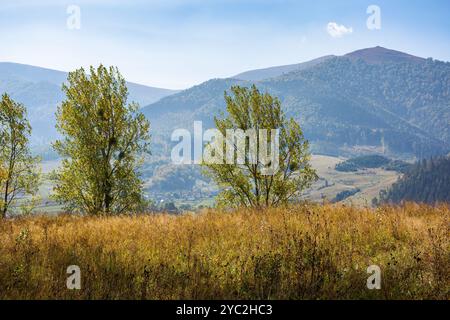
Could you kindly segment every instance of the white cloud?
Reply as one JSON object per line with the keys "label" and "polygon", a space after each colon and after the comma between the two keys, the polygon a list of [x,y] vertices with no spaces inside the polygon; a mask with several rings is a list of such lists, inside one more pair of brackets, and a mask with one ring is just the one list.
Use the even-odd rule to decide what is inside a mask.
{"label": "white cloud", "polygon": [[353,31],[352,27],[348,28],[343,25],[340,25],[335,22],[329,22],[327,25],[327,31],[330,36],[334,38],[339,38],[347,34],[351,34]]}

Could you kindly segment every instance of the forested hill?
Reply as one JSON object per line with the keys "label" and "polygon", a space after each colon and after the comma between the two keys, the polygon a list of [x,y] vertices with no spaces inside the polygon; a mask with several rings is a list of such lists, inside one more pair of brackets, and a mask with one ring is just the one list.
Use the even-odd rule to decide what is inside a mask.
{"label": "forested hill", "polygon": [[191,128],[194,120],[202,120],[207,125],[212,125],[213,116],[225,108],[223,93],[233,84],[248,86],[255,82],[260,89],[279,97],[287,114],[300,122],[307,138],[312,142],[313,152],[338,155],[357,153],[362,149],[369,149],[389,155],[407,154],[421,158],[445,154],[450,151],[450,71],[450,63],[416,57],[392,50],[377,47],[363,50],[342,57],[330,57],[319,63],[268,79],[250,82],[239,79],[214,79],[161,100],[143,109],[145,114],[150,118],[155,129],[170,131],[173,126]]}
{"label": "forested hill", "polygon": [[450,202],[450,157],[443,157],[420,161],[415,165],[387,191],[381,191],[379,201],[382,203],[399,203],[403,201],[412,201],[433,204],[439,202]]}

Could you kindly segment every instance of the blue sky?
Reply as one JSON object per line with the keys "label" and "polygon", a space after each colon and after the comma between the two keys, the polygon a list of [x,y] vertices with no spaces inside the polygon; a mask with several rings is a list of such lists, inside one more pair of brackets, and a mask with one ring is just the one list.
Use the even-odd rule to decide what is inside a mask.
{"label": "blue sky", "polygon": [[[186,88],[212,78],[227,77],[251,69],[301,62],[328,54],[343,54],[355,50],[379,45],[421,56],[450,61],[450,0],[389,0],[385,1],[373,0],[315,0],[311,1],[265,0],[149,0],[122,1],[118,0],[78,0],[2,1],[0,7],[0,61],[9,61],[34,65],[67,71],[80,67],[102,63],[117,66],[128,80],[148,85],[176,89]],[[369,16],[366,12],[368,5],[377,5],[381,11],[381,30],[369,30],[365,23]],[[66,11],[69,5],[79,6],[81,14],[80,30],[71,30],[66,26],[69,15]],[[340,37],[332,37],[327,30],[328,23],[334,23],[345,31]]]}

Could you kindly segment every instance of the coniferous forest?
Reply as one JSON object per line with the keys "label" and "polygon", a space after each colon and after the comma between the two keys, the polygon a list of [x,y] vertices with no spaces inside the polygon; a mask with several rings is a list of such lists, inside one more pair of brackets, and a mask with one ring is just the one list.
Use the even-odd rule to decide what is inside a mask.
{"label": "coniferous forest", "polygon": [[413,201],[422,203],[433,204],[441,202],[450,202],[450,157],[435,157],[437,158],[425,159],[420,161],[409,169],[402,178],[400,178],[388,191],[384,190],[380,192],[380,199],[381,203],[392,203],[397,204],[406,201]]}

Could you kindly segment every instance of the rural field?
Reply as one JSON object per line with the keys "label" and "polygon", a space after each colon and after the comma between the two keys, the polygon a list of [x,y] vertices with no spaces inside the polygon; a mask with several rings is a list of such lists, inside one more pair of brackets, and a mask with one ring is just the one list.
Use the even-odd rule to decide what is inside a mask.
{"label": "rural field", "polygon": [[377,168],[361,170],[357,172],[341,172],[335,169],[336,165],[346,160],[346,158],[321,155],[312,155],[311,160],[311,164],[316,171],[319,177],[318,181],[314,183],[310,189],[305,191],[304,197],[309,200],[319,202],[324,199],[330,201],[340,192],[348,190],[359,189],[360,191],[342,201],[343,203],[351,205],[362,206],[370,205],[373,198],[378,196],[379,192],[390,187],[398,178],[400,174],[394,171],[388,171],[381,168]]}
{"label": "rural field", "polygon": [[[450,246],[449,231],[450,207],[446,205],[430,206],[414,204],[380,207],[376,209],[335,204],[306,204],[264,210],[246,209],[223,212],[211,209],[197,214],[170,215],[164,214],[103,216],[47,215],[0,220],[0,299],[446,299],[450,299]],[[70,264],[79,266],[81,274],[81,290],[67,290],[67,268]],[[372,264],[381,268],[381,289],[367,289],[368,269]]]}
{"label": "rural field", "polygon": [[[343,203],[359,206],[363,206],[370,205],[372,199],[378,196],[380,190],[389,188],[397,179],[401,175],[394,171],[388,171],[380,168],[361,170],[357,173],[351,172],[340,172],[335,169],[336,164],[343,162],[346,158],[321,155],[312,155],[311,160],[311,165],[317,172],[320,178],[305,193],[303,197],[307,200],[317,202],[330,201],[340,192],[347,190],[359,189],[360,191],[344,200]],[[43,177],[43,182],[39,189],[39,195],[41,200],[34,210],[34,212],[55,214],[62,211],[63,207],[50,199],[54,184],[47,178],[51,172],[59,167],[60,161],[54,160],[52,161],[43,161],[40,166]],[[214,205],[214,200],[209,196],[206,198],[188,203],[194,208],[202,205],[210,207]],[[186,201],[179,200],[174,202],[178,206]]]}

